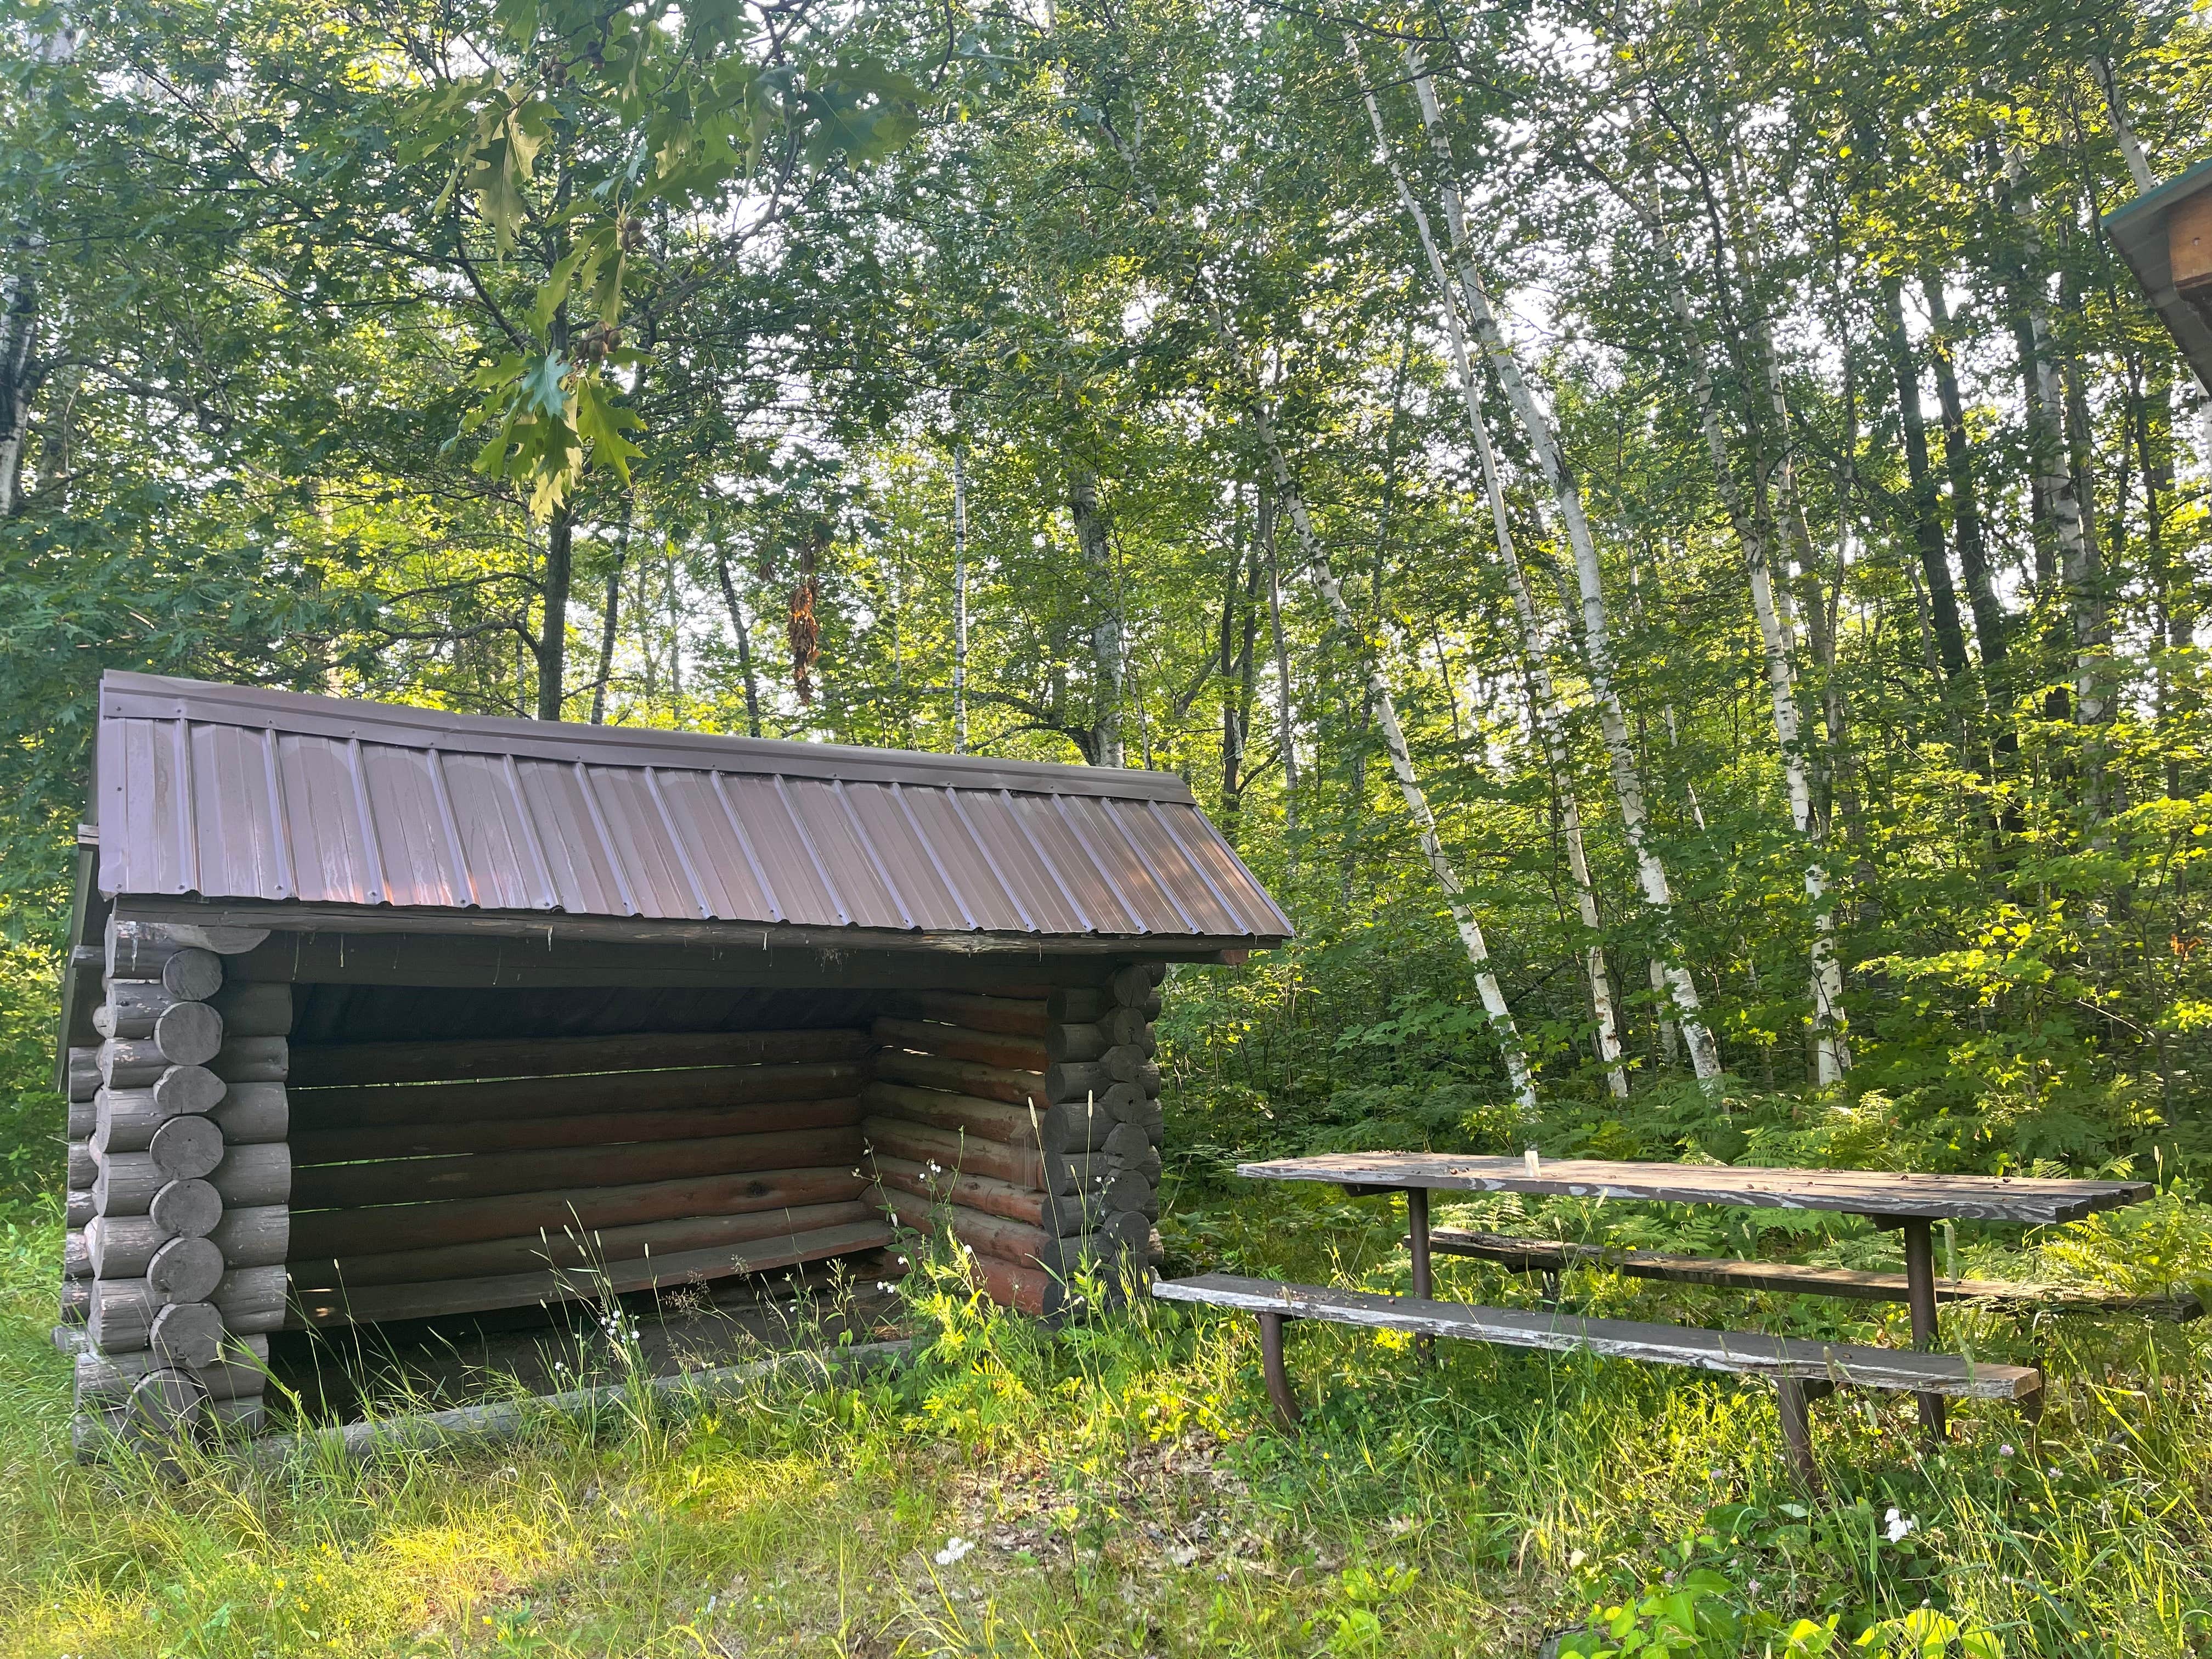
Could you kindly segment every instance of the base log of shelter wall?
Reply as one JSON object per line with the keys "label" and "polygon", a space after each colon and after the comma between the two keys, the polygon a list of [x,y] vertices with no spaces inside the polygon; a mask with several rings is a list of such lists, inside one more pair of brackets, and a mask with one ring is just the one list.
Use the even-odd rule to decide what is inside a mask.
{"label": "base log of shelter wall", "polygon": [[283,1320],[291,1177],[285,1079],[293,998],[289,986],[226,984],[225,961],[266,937],[253,931],[172,927],[109,919],[105,940],[101,1001],[88,1022],[103,1042],[70,1048],[65,1069],[71,1134],[70,1232],[60,1340],[78,1349],[76,1446],[88,1455],[120,1439],[160,1441],[216,1426],[249,1432],[261,1423],[267,1333]]}
{"label": "base log of shelter wall", "polygon": [[1158,1012],[1158,965],[1131,963],[1088,984],[1006,988],[990,994],[933,990],[909,994],[875,1024],[875,1080],[860,1092],[871,1174],[879,1181],[888,1208],[902,1225],[921,1232],[943,1231],[969,1256],[978,1278],[995,1298],[1036,1314],[1055,1312],[1072,1302],[1076,1275],[1094,1266],[1110,1291],[1145,1264],[1157,1211],[1160,1154],[1159,1075],[1150,1023]]}
{"label": "base log of shelter wall", "polygon": [[290,1323],[312,1326],[428,1317],[671,1286],[851,1254],[889,1243],[891,1233],[861,1171],[860,1091],[872,1039],[855,1029],[806,1029],[304,1044],[292,1058],[295,1178]]}

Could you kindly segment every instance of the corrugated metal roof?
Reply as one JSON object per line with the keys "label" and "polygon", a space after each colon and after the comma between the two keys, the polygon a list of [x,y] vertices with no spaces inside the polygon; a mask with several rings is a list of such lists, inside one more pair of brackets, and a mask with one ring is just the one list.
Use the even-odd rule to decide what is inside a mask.
{"label": "corrugated metal roof", "polygon": [[105,893],[928,932],[1282,939],[1291,925],[1172,775],[504,719],[114,672],[101,683],[96,779],[100,888]]}

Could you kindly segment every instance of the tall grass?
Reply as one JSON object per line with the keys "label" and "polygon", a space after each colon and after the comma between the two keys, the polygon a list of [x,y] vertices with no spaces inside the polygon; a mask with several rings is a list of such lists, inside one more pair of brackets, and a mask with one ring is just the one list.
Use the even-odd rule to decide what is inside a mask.
{"label": "tall grass", "polygon": [[[592,1420],[545,1416],[511,1444],[256,1469],[210,1461],[173,1482],[134,1465],[80,1468],[67,1453],[67,1364],[46,1342],[58,1231],[48,1221],[7,1230],[0,1276],[0,1651],[21,1655],[527,1654],[1531,1655],[1547,1634],[1576,1630],[1567,1650],[1707,1654],[1866,1651],[2172,1656],[2212,1643],[2212,1549],[2203,1516],[2212,1396],[2194,1329],[2068,1321],[2066,1329],[1983,1337],[2042,1346],[2063,1379],[2037,1437],[2008,1408],[1967,1407],[1941,1455],[1917,1449],[1907,1401],[1841,1397],[1818,1431],[1830,1490],[1814,1502],[1783,1474],[1771,1394],[1723,1379],[1447,1344],[1428,1367],[1396,1339],[1320,1327],[1293,1330],[1291,1361],[1310,1417],[1296,1443],[1269,1425],[1247,1323],[1146,1303],[1049,1334],[975,1297],[956,1262],[919,1261],[905,1287],[921,1344],[907,1369],[821,1383],[770,1378],[735,1399],[663,1401],[641,1392]],[[1382,1286],[1401,1270],[1378,1209],[1269,1190],[1196,1215],[1212,1249]],[[1526,1290],[1456,1263],[1458,1293],[1505,1300]],[[1601,1304],[1655,1293],[1592,1279],[1577,1289]]]}

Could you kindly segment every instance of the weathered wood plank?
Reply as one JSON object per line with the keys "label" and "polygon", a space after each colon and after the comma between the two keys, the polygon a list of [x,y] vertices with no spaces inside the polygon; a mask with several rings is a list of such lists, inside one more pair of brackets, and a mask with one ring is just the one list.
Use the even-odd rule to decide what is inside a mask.
{"label": "weathered wood plank", "polygon": [[1240,1164],[1236,1173],[1250,1179],[1303,1180],[1374,1188],[1513,1192],[1524,1194],[1834,1211],[1870,1215],[2054,1224],[2148,1199],[2154,1190],[2148,1182],[2039,1179],[1899,1172],[1709,1166],[1586,1160],[1545,1161],[1534,1176],[1518,1158],[1471,1158],[1444,1154],[1369,1153]]}
{"label": "weathered wood plank", "polygon": [[544,1231],[556,1235],[571,1227],[591,1229],[617,1227],[704,1214],[732,1214],[858,1199],[871,1184],[859,1171],[854,1164],[688,1176],[678,1179],[599,1186],[575,1186],[490,1197],[362,1208],[295,1212],[291,1216],[291,1258],[296,1261],[453,1245]]}
{"label": "weathered wood plank", "polygon": [[720,1138],[726,1135],[853,1126],[860,1121],[859,1101],[848,1097],[748,1103],[665,1111],[636,1110],[511,1120],[468,1121],[297,1132],[290,1139],[295,1166],[307,1166],[372,1160]]}
{"label": "weathered wood plank", "polygon": [[1042,1073],[1047,1063],[1045,1044],[1040,1040],[991,1032],[972,1031],[961,1027],[884,1017],[876,1020],[872,1030],[876,1041],[889,1047],[902,1048],[950,1060],[961,1060],[1009,1071]]}
{"label": "weathered wood plank", "polygon": [[1036,1039],[1043,1038],[1050,1022],[1043,1001],[926,989],[899,1000],[915,1018],[981,1031]]}
{"label": "weathered wood plank", "polygon": [[[1434,1229],[1429,1237],[1435,1252],[1486,1261],[1515,1271],[1557,1273],[1572,1266],[1597,1266],[1626,1276],[1739,1290],[1820,1295],[1866,1301],[1905,1303],[1909,1284],[1905,1274],[1726,1259],[1680,1256],[1449,1229]],[[2182,1323],[2203,1316],[2200,1298],[2184,1289],[2146,1296],[2114,1295],[2076,1288],[1984,1280],[1938,1279],[1935,1289],[1939,1303],[1972,1302],[2063,1312],[2135,1312]]]}
{"label": "weathered wood plank", "polygon": [[844,1063],[747,1065],[665,1071],[591,1073],[542,1078],[287,1091],[295,1131],[304,1133],[316,1131],[540,1119],[628,1111],[668,1111],[854,1096],[866,1077],[863,1065]]}
{"label": "weathered wood plank", "polygon": [[1583,1318],[1559,1312],[1498,1309],[1218,1274],[1155,1283],[1152,1294],[1163,1299],[1554,1352],[1576,1352],[1744,1375],[1826,1381],[1868,1388],[2007,1400],[2026,1398],[2041,1388],[2041,1374],[2033,1368],[1977,1361],[1961,1357],[1626,1321]]}
{"label": "weathered wood plank", "polygon": [[877,1078],[894,1082],[1002,1102],[1020,1107],[1034,1104],[1042,1109],[1049,1101],[1042,1072],[1024,1071],[962,1061],[893,1048],[878,1053],[873,1065]]}
{"label": "weathered wood plank", "polygon": [[550,1269],[481,1278],[361,1288],[325,1297],[301,1297],[298,1314],[304,1323],[368,1322],[469,1312],[558,1300],[590,1299],[608,1294],[665,1287],[786,1267],[881,1247],[892,1242],[892,1231],[884,1221],[868,1221],[735,1247],[720,1247],[607,1264],[592,1272]]}
{"label": "weathered wood plank", "polygon": [[290,1085],[295,1089],[366,1084],[425,1083],[490,1079],[535,1078],[703,1066],[750,1066],[791,1062],[856,1062],[874,1047],[867,1034],[850,1028],[741,1032],[650,1032],[574,1037],[385,1042],[348,1044],[302,1044],[293,1048]]}

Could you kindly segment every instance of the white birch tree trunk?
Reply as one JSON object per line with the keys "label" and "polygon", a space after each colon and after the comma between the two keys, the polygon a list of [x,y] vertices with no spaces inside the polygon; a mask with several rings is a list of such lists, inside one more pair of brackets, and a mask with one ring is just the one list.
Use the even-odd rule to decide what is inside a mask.
{"label": "white birch tree trunk", "polygon": [[1431,143],[1443,167],[1443,198],[1461,293],[1469,320],[1532,444],[1572,550],[1580,601],[1585,661],[1626,834],[1637,864],[1643,897],[1658,925],[1664,960],[1663,972],[1698,1079],[1711,1095],[1721,1090],[1721,1066],[1717,1046],[1703,1018],[1700,998],[1681,956],[1672,913],[1671,886],[1662,861],[1650,841],[1644,787],[1635,762],[1628,724],[1615,683],[1599,561],[1577,484],[1570,474],[1551,422],[1520,371],[1469,256],[1465,208],[1453,176],[1455,163],[1431,79],[1416,46],[1401,48]]}
{"label": "white birch tree trunk", "polygon": [[1501,562],[1506,572],[1529,675],[1532,725],[1552,770],[1560,804],[1561,831],[1586,939],[1584,965],[1595,1020],[1598,1050],[1614,1098],[1629,1098],[1630,1085],[1601,933],[1601,930],[1569,753],[1563,734],[1564,717],[1547,659],[1541,623],[1516,550],[1493,453],[1486,432],[1465,329],[1452,295],[1450,277],[1428,218],[1391,150],[1382,115],[1353,36],[1347,31],[1343,39],[1382,155],[1390,173],[1401,204],[1417,229],[1425,253],[1482,474]]}
{"label": "white birch tree trunk", "polygon": [[969,732],[966,694],[969,617],[967,556],[967,509],[963,441],[956,438],[952,451],[954,570],[954,658],[952,678],[956,755],[968,752]]}

